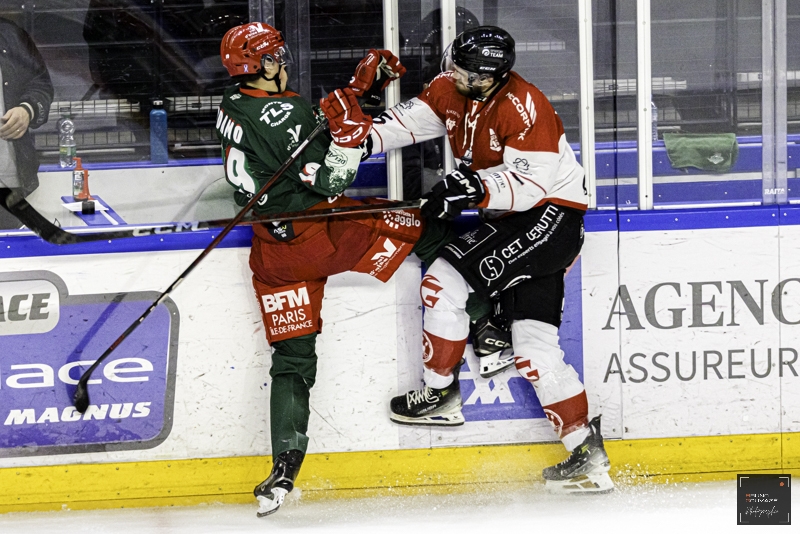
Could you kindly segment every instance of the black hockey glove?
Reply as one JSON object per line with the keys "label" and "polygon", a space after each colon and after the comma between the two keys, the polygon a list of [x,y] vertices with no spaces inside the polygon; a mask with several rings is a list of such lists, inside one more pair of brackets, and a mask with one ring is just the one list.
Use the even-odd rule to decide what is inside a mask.
{"label": "black hockey glove", "polygon": [[463,210],[475,206],[485,199],[486,192],[479,174],[462,163],[457,171],[452,172],[434,186],[430,192],[422,196],[425,201],[420,209],[423,217],[452,220],[461,214]]}

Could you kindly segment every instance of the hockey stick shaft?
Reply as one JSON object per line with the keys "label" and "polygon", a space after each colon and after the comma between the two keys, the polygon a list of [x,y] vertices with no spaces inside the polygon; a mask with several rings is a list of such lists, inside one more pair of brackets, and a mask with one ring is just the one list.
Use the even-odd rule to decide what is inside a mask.
{"label": "hockey stick shaft", "polygon": [[[35,233],[52,244],[65,245],[145,236],[198,231],[227,226],[233,219],[223,219],[203,221],[179,222],[156,225],[144,225],[124,230],[111,230],[107,231],[91,229],[91,233],[74,233],[65,231],[40,216],[39,230]],[[285,222],[313,218],[363,214],[398,210],[420,208],[420,200],[414,201],[390,201],[380,203],[293,212],[276,213],[265,217],[242,219],[236,224],[243,225],[250,225],[277,222]],[[30,209],[25,208],[26,213],[38,213],[31,206]],[[0,190],[0,204],[2,204],[3,193],[9,190]],[[28,204],[24,199],[15,203],[18,209],[21,203]],[[25,224],[32,230],[32,224]]]}
{"label": "hockey stick shaft", "polygon": [[[339,216],[367,214],[381,212],[420,208],[423,200],[401,201],[387,201],[386,202],[329,208],[317,210],[278,213],[263,217],[245,219],[238,222],[239,225],[251,225],[330,217]],[[143,227],[136,230],[135,236],[153,235],[177,232],[186,230],[193,231],[207,229],[226,225],[229,219],[187,223],[179,223],[155,227]]]}
{"label": "hockey stick shaft", "polygon": [[73,398],[73,404],[80,413],[85,413],[90,403],[88,388],[88,382],[94,370],[135,330],[168,296],[174,289],[178,287],[191,272],[233,229],[236,225],[267,191],[278,178],[293,164],[306,148],[327,126],[327,121],[322,121],[296,149],[267,182],[248,202],[211,242],[179,276],[160,295],[143,314],[126,329],[87,370],[83,374],[79,380]]}

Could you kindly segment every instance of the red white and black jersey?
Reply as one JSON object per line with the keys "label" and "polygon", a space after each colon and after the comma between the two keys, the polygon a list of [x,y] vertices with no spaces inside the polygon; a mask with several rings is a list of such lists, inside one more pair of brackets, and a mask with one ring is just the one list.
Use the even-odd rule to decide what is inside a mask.
{"label": "red white and black jersey", "polygon": [[393,107],[376,119],[372,130],[373,152],[378,153],[446,135],[458,164],[464,162],[481,175],[488,194],[479,207],[494,210],[521,212],[548,202],[586,211],[588,198],[584,185],[584,172],[566,139],[562,122],[542,92],[512,71],[506,84],[486,102],[472,100],[457,92],[451,72],[442,73],[417,97]]}

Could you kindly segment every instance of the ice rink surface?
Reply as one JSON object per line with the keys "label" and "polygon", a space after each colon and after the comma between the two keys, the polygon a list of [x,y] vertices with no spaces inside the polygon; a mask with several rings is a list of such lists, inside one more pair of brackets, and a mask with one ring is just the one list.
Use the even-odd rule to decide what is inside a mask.
{"label": "ice rink surface", "polygon": [[[788,531],[774,526],[736,526],[736,481],[698,483],[621,485],[613,494],[592,496],[559,496],[546,493],[540,483],[528,488],[503,491],[500,487],[459,494],[438,495],[394,496],[358,499],[304,500],[301,494],[292,493],[277,514],[261,519],[255,517],[257,505],[214,505],[113,510],[0,514],[0,534],[98,533],[175,534],[290,532],[294,534],[339,532],[352,534],[381,533],[462,533],[479,532],[483,534],[528,533],[632,533],[707,534],[725,532],[741,532]],[[794,491],[791,507],[797,511],[799,491]]]}

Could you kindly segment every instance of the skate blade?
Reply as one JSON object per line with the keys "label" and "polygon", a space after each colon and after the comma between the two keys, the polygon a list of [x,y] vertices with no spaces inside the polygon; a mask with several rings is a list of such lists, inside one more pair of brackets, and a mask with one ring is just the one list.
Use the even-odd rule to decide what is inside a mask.
{"label": "skate blade", "polygon": [[392,413],[390,415],[390,420],[398,424],[418,426],[459,426],[464,424],[465,420],[460,409],[449,412],[429,415],[421,417],[408,417]]}
{"label": "skate blade", "polygon": [[282,488],[273,488],[271,491],[273,495],[273,499],[266,496],[256,496],[259,503],[259,508],[257,512],[257,517],[261,518],[275,513],[279,509],[283,502],[285,497],[288,492]]}
{"label": "skate blade", "polygon": [[479,373],[482,378],[491,378],[514,364],[513,349],[504,349],[506,350],[496,352],[489,355],[480,357],[478,360],[480,367]]}
{"label": "skate blade", "polygon": [[612,492],[615,486],[607,472],[603,472],[577,476],[571,479],[561,481],[549,480],[545,480],[545,488],[549,493],[566,494],[603,494]]}

